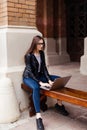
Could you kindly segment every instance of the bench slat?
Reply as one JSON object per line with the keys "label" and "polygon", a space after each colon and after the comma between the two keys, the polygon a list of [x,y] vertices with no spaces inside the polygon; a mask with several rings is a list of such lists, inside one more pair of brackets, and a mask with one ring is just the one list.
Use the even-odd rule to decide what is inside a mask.
{"label": "bench slat", "polygon": [[[86,92],[79,90],[74,89],[66,87],[53,91],[50,91],[41,89],[40,93],[46,96],[48,96],[52,98],[59,99],[63,101],[64,101],[77,105],[85,107],[87,107],[87,92]],[[29,87],[22,83],[21,86],[24,90],[30,93],[33,91],[29,88]]]}
{"label": "bench slat", "polygon": [[41,93],[52,98],[59,99],[63,101],[64,101],[78,105],[85,107],[87,107],[87,92],[82,91],[78,90],[65,87],[64,88],[56,90],[57,91],[53,91],[41,90]]}

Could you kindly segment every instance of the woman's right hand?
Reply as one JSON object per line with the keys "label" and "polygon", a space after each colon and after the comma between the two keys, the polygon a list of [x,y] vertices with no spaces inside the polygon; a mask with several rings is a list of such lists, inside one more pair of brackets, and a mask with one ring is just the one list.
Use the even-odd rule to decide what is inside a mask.
{"label": "woman's right hand", "polygon": [[48,83],[45,83],[41,81],[39,82],[40,86],[44,86],[43,87],[45,86],[50,87],[52,86]]}

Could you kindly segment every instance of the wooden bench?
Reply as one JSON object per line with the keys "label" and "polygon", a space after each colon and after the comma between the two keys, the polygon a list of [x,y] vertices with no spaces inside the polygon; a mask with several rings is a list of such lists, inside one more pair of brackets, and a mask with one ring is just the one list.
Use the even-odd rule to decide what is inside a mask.
{"label": "wooden bench", "polygon": [[[47,96],[52,98],[61,100],[67,102],[77,105],[84,107],[87,107],[87,92],[82,91],[70,88],[65,87],[60,89],[59,89],[55,91],[50,91],[41,89],[40,92],[41,96],[40,100],[41,108],[43,111],[47,110],[47,106],[46,102],[47,100]],[[30,95],[29,98],[30,102],[29,105],[31,109],[29,111],[30,116],[33,116],[35,113],[35,111],[32,98],[31,94],[28,95]],[[29,87],[22,83],[21,86],[21,88],[29,93],[32,93],[32,91]]]}

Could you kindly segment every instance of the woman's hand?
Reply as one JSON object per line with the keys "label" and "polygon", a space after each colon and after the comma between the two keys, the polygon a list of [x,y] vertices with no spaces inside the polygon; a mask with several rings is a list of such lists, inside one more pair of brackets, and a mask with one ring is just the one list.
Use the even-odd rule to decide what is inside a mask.
{"label": "woman's hand", "polygon": [[51,86],[52,86],[52,85],[54,82],[50,80],[48,81]]}
{"label": "woman's hand", "polygon": [[40,81],[39,83],[41,87],[42,85],[44,87],[45,86],[50,87],[52,86],[48,83],[45,83]]}

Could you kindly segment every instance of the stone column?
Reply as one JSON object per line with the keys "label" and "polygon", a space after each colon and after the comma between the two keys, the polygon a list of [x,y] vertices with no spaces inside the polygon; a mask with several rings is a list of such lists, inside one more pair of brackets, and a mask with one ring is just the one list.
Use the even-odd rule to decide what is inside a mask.
{"label": "stone column", "polygon": [[59,61],[59,63],[65,63],[70,61],[69,56],[67,52],[66,41],[67,41],[66,36],[66,8],[64,2],[64,0],[58,0],[58,10],[59,8],[58,13],[59,11],[58,15],[58,19],[59,17],[58,22],[58,40],[57,41],[58,51],[59,57],[58,55]]}
{"label": "stone column", "polygon": [[7,42],[7,33],[5,29],[5,25],[9,24],[8,23],[7,12],[7,1],[5,0],[4,1],[0,1],[0,123],[7,123],[16,121],[19,118],[20,114],[19,107],[16,96],[15,91],[13,88],[13,86],[10,76],[8,79],[7,76],[7,71],[6,71],[8,67],[8,60],[7,56],[8,58],[7,54],[9,50],[7,44],[8,40]]}
{"label": "stone column", "polygon": [[87,36],[84,40],[84,54],[85,55],[81,56],[80,68],[80,72],[85,75],[87,75]]}
{"label": "stone column", "polygon": [[20,113],[18,104],[15,93],[12,82],[10,79],[11,78],[8,78],[4,76],[5,77],[0,78],[0,123],[3,123],[1,124],[6,123],[13,122],[19,119]]}
{"label": "stone column", "polygon": [[[70,60],[69,56],[67,52],[66,41],[67,40],[66,37],[66,14],[64,0],[60,0],[56,1],[52,1],[55,3],[53,4],[55,9],[52,11],[55,13],[51,14],[56,16],[53,16],[54,20],[53,21],[54,27],[53,25],[54,38],[49,38],[49,36],[46,40],[47,44],[47,61],[48,65],[54,65],[63,64],[69,62]],[[50,31],[48,27],[48,31],[50,35]],[[52,27],[49,26],[51,29],[52,31]]]}
{"label": "stone column", "polygon": [[[15,111],[11,111],[12,113],[16,113],[13,116],[17,116],[15,115],[18,114],[17,117],[21,116],[20,115],[20,113],[18,113],[18,109],[20,109],[22,111],[26,108],[28,107],[28,96],[21,88],[22,78],[22,74],[25,66],[24,63],[24,55],[28,49],[31,43],[32,39],[35,35],[41,35],[41,33],[37,30],[36,25],[36,0],[30,0],[32,1],[26,0],[17,0],[13,1],[9,0],[2,0],[4,1],[0,1],[0,79],[3,79],[4,77],[9,78],[10,81],[11,79],[12,85],[14,88],[15,94],[13,94],[14,98],[17,99],[18,103],[14,103],[14,99],[13,102],[13,104],[17,105],[14,107]],[[3,87],[4,85],[4,89],[6,89],[5,93],[6,95],[6,92],[9,98],[10,96],[9,92],[11,92],[10,87],[9,88],[6,86],[9,86],[9,85],[8,81],[6,85],[5,80],[3,80],[3,85],[0,83],[1,91]],[[12,122],[15,120],[17,120],[18,119],[13,117],[10,121],[9,119],[9,116],[5,117],[8,118],[2,122],[6,123],[4,122]],[[9,107],[12,107],[12,104],[10,98],[9,99]],[[4,96],[7,97],[0,92],[0,98],[2,94],[3,95],[2,99],[4,102]],[[0,114],[2,111],[2,109],[0,105]],[[5,113],[4,111],[3,115]],[[1,103],[1,99],[0,101]],[[4,104],[3,105],[4,107]],[[8,90],[7,89],[8,88]]]}

